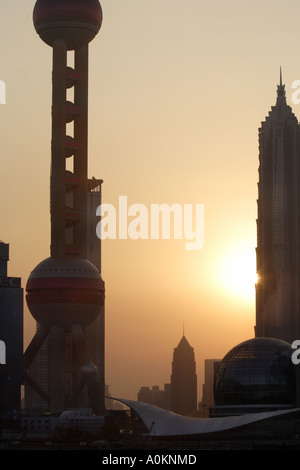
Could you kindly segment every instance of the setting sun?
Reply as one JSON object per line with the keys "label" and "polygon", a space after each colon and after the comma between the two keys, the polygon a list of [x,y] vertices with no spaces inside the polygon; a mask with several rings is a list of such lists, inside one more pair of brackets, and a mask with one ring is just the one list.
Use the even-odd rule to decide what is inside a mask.
{"label": "setting sun", "polygon": [[231,294],[233,294],[248,302],[248,301],[253,302],[255,298],[255,284],[257,280],[256,269],[256,263],[255,248],[252,243],[248,241],[245,241],[232,246],[221,261],[219,269],[219,279],[223,288]]}

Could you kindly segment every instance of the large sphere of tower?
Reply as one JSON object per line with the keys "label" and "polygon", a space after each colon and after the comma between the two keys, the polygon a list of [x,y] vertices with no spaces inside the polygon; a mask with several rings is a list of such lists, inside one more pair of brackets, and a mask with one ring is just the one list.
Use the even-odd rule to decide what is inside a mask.
{"label": "large sphere of tower", "polygon": [[50,46],[53,46],[55,40],[63,40],[66,44],[68,50],[73,50],[82,45],[89,43],[93,39],[100,29],[102,22],[102,9],[99,0],[37,0],[33,12],[33,20],[36,31],[44,42]]}
{"label": "large sphere of tower", "polygon": [[26,298],[27,304],[31,314],[38,323],[46,327],[57,326],[61,326],[68,330],[72,325],[77,324],[85,327],[92,323],[101,312],[104,302],[104,283],[99,272],[92,263],[85,259],[75,258],[62,258],[60,259],[48,258],[36,266],[31,273],[27,282],[26,290],[27,292]]}

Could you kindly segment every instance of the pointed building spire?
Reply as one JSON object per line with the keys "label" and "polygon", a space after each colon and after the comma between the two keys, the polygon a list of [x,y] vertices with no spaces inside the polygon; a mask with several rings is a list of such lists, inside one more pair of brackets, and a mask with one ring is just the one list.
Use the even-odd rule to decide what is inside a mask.
{"label": "pointed building spire", "polygon": [[175,413],[187,416],[195,416],[197,412],[197,380],[195,355],[194,350],[185,337],[184,335],[176,348],[174,348],[172,365],[171,386],[170,397],[171,395],[171,410]]}
{"label": "pointed building spire", "polygon": [[277,88],[277,97],[280,98],[284,98],[285,101],[285,85],[283,85],[282,80],[282,68],[280,65],[280,83]]}

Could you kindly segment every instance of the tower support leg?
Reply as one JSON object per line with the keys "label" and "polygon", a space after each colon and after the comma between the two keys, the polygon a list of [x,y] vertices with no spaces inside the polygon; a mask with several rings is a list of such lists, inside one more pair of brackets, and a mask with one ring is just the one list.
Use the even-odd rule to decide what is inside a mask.
{"label": "tower support leg", "polygon": [[91,363],[88,352],[86,342],[85,335],[82,326],[77,324],[78,325],[72,325],[71,329],[71,333],[73,338],[74,344],[79,362],[79,365],[83,379],[87,385],[89,398],[93,411],[96,415],[100,415],[104,414],[103,406],[101,406],[102,401],[101,398],[101,393],[98,381],[97,380],[97,369],[95,365]]}
{"label": "tower support leg", "polygon": [[49,386],[48,391],[50,402],[50,411],[55,412],[63,411],[65,407],[65,358],[65,332],[63,328],[59,326],[52,326],[49,336],[49,345],[48,368],[48,382]]}

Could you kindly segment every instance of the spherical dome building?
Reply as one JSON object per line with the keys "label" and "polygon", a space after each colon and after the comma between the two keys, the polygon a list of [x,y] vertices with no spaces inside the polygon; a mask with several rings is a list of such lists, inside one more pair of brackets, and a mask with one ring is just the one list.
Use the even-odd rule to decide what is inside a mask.
{"label": "spherical dome building", "polygon": [[33,13],[33,23],[38,34],[45,43],[52,46],[55,40],[62,39],[66,44],[68,50],[73,50],[78,47],[91,41],[99,31],[102,23],[102,9],[99,0],[37,0]]}
{"label": "spherical dome building", "polygon": [[214,392],[215,406],[211,414],[215,416],[263,411],[270,411],[295,407],[296,399],[296,379],[294,366],[291,357],[294,350],[289,343],[278,339],[270,338],[253,338],[237,345],[226,354],[220,364],[215,377]]}
{"label": "spherical dome building", "polygon": [[87,259],[67,258],[58,259],[48,258],[39,264],[31,273],[27,282],[26,290],[27,294],[26,299],[28,307],[32,315],[38,323],[46,327],[57,326],[61,326],[67,330],[74,324],[78,324],[83,327],[87,326],[93,322],[99,314],[104,304],[104,283],[99,272]]}

